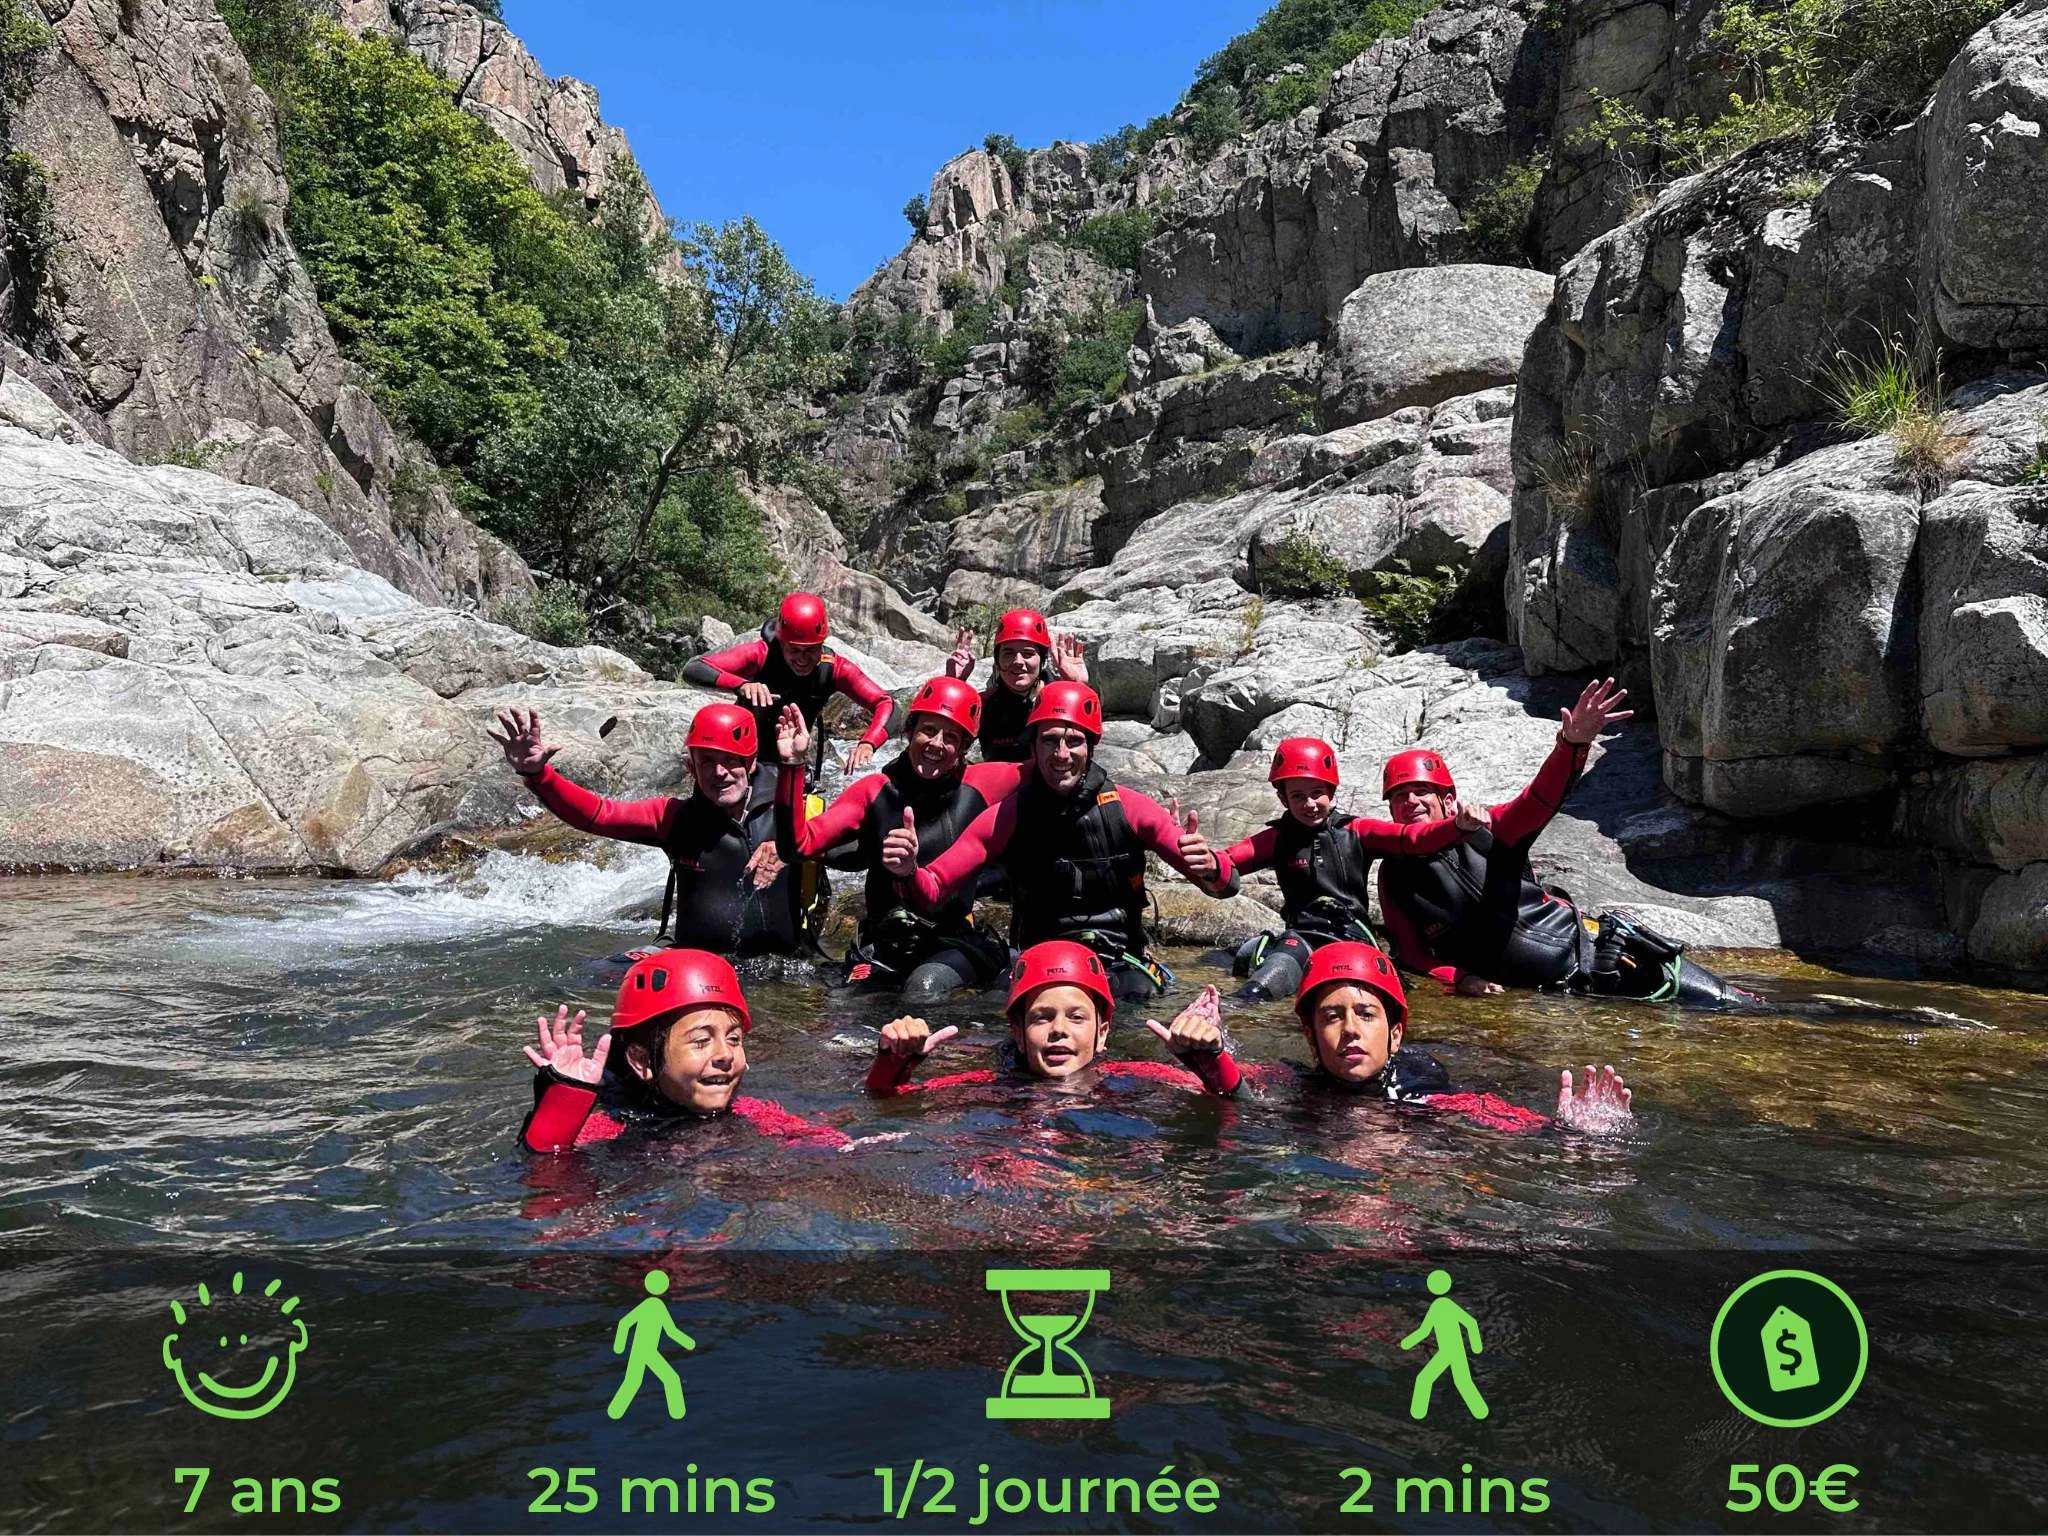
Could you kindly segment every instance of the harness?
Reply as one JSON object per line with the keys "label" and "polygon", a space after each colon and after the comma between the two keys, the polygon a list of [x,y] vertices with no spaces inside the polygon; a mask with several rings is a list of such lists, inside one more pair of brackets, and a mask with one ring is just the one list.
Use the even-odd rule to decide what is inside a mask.
{"label": "harness", "polygon": [[1004,856],[1013,890],[1011,942],[1022,948],[1047,939],[1097,932],[1111,936],[1120,955],[1142,955],[1145,950],[1145,850],[1131,830],[1114,785],[1100,764],[1091,763],[1073,795],[1059,796],[1034,776],[1017,793],[1017,821]]}

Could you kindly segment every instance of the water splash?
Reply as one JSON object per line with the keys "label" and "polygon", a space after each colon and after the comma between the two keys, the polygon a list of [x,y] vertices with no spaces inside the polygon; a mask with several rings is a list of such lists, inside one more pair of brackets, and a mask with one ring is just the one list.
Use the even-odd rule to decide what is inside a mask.
{"label": "water splash", "polygon": [[261,915],[195,914],[195,920],[220,937],[240,944],[257,937],[267,943],[321,948],[368,948],[547,927],[645,928],[646,918],[633,914],[659,898],[668,868],[666,857],[654,848],[620,847],[601,863],[583,859],[548,860],[534,855],[492,851],[475,864],[454,872],[408,871],[387,882],[338,884],[315,891],[301,904]]}

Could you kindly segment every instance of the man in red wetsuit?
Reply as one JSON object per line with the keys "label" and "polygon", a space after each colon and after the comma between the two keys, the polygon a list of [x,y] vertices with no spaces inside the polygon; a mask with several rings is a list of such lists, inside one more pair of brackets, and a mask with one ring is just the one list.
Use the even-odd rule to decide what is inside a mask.
{"label": "man in red wetsuit", "polygon": [[778,842],[783,859],[828,858],[841,849],[852,849],[866,873],[866,907],[855,943],[846,956],[848,981],[899,988],[906,998],[929,1000],[961,987],[986,987],[1009,961],[1008,947],[1001,937],[975,925],[971,890],[953,897],[929,916],[912,910],[881,861],[884,840],[891,831],[911,828],[928,854],[942,853],[979,814],[1016,791],[1024,769],[1017,763],[964,763],[981,718],[981,697],[966,682],[942,675],[923,683],[908,705],[906,748],[880,772],[855,780],[826,810],[814,817],[808,813],[804,774],[810,748],[809,728],[795,704],[784,705],[776,731],[780,764],[776,806]]}
{"label": "man in red wetsuit", "polygon": [[865,771],[887,736],[892,705],[889,696],[850,659],[830,652],[825,645],[830,631],[826,606],[816,594],[797,592],[783,598],[777,617],[763,625],[758,637],[691,660],[683,667],[683,680],[697,686],[732,691],[755,715],[758,736],[768,737],[784,704],[796,704],[807,726],[815,728],[825,703],[836,691],[870,712],[868,724],[845,765],[851,775]]}
{"label": "man in red wetsuit", "polygon": [[[1215,988],[1208,988],[1168,1026],[1147,1019],[1147,1026],[1180,1061],[1178,1070],[1158,1063],[1109,1061],[1104,1054],[1115,1005],[1110,977],[1098,953],[1084,945],[1056,939],[1027,948],[1010,967],[1007,1010],[1016,1069],[1025,1076],[1056,1083],[1076,1079],[1094,1067],[1110,1073],[1160,1077],[1217,1094],[1234,1093],[1241,1075],[1222,1038]],[[954,1025],[933,1032],[922,1018],[902,1017],[885,1026],[865,1086],[878,1096],[993,1081],[993,1071],[971,1071],[912,1085],[909,1080],[923,1058],[959,1032]]]}
{"label": "man in red wetsuit", "polygon": [[[800,1119],[772,1102],[741,1097],[738,1092],[748,1068],[745,1038],[751,1027],[750,1012],[736,973],[722,958],[699,950],[673,949],[642,955],[621,981],[610,1030],[587,1055],[582,1042],[583,1013],[560,1008],[553,1020],[537,1019],[538,1044],[523,1048],[535,1068],[534,1106],[521,1128],[521,1144],[532,1152],[554,1153],[617,1137],[628,1124],[711,1119],[730,1114],[779,1139],[834,1149],[848,1146],[849,1138],[839,1130]],[[601,1098],[613,1112],[599,1109]]]}
{"label": "man in red wetsuit", "polygon": [[[1543,988],[1708,1008],[1748,1007],[1762,1001],[1688,960],[1677,946],[1620,912],[1585,918],[1565,893],[1543,888],[1529,876],[1529,848],[1562,806],[1567,791],[1585,766],[1590,746],[1607,724],[1633,714],[1618,707],[1626,695],[1610,678],[1588,684],[1576,705],[1565,710],[1554,748],[1526,789],[1489,812],[1491,827],[1428,856],[1388,857],[1379,866],[1382,919],[1401,965],[1469,996],[1502,991],[1504,987]],[[1388,759],[1382,782],[1394,821],[1405,826],[1438,822],[1449,816],[1456,785],[1440,754],[1416,748]]]}
{"label": "man in red wetsuit", "polygon": [[677,945],[743,956],[798,953],[809,945],[797,871],[776,854],[772,784],[756,773],[757,743],[753,716],[739,705],[718,703],[697,710],[686,737],[694,790],[685,798],[663,796],[627,801],[605,798],[561,775],[550,762],[561,747],[544,743],[537,711],[501,711],[493,738],[545,807],[579,831],[662,848],[671,863],[670,898],[664,900],[664,929],[672,898]]}
{"label": "man in red wetsuit", "polygon": [[[995,629],[992,674],[982,693],[982,718],[978,733],[984,761],[1027,762],[1031,754],[1027,717],[1044,684],[1060,679],[1087,684],[1089,677],[1080,640],[1071,634],[1054,636],[1043,613],[1019,607],[1003,613]],[[973,630],[962,627],[946,667],[947,675],[965,681],[975,666]]]}
{"label": "man in red wetsuit", "polygon": [[907,826],[884,838],[883,863],[921,910],[933,911],[970,886],[985,866],[999,862],[1008,872],[1012,903],[1011,944],[1021,949],[1055,938],[1079,941],[1101,954],[1119,998],[1150,996],[1164,990],[1168,974],[1146,953],[1146,852],[1156,853],[1205,892],[1230,878],[1230,866],[1207,847],[1191,814],[1184,824],[1144,794],[1112,782],[1091,754],[1103,728],[1100,700],[1084,683],[1060,681],[1046,684],[1028,717],[1034,735],[1032,769],[1014,795],[981,813],[949,847],[921,869],[919,835]]}
{"label": "man in red wetsuit", "polygon": [[[1315,950],[1296,1000],[1296,1013],[1314,1061],[1309,1080],[1397,1103],[1456,1113],[1495,1129],[1530,1132],[1548,1125],[1545,1117],[1490,1094],[1453,1092],[1446,1070],[1431,1054],[1403,1042],[1409,1007],[1396,967],[1382,951],[1359,942],[1338,942]],[[1575,1091],[1571,1071],[1561,1073],[1556,1122],[1596,1135],[1630,1128],[1632,1093],[1612,1067],[1588,1068]]]}

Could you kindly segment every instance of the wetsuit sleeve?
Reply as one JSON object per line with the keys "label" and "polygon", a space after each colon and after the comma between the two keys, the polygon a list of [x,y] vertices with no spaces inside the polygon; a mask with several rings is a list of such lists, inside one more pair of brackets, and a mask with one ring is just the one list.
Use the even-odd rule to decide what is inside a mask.
{"label": "wetsuit sleeve", "polygon": [[870,721],[859,740],[870,746],[878,747],[886,741],[893,703],[889,696],[853,662],[845,656],[834,655],[833,680],[835,689],[870,711]]}
{"label": "wetsuit sleeve", "polygon": [[1274,867],[1280,828],[1267,825],[1251,836],[1231,845],[1222,856],[1230,862],[1236,875],[1243,875]]}
{"label": "wetsuit sleeve", "polygon": [[661,844],[666,840],[681,803],[668,795],[630,801],[608,799],[564,777],[550,764],[537,776],[530,776],[527,781],[538,799],[550,811],[575,829],[633,843]]}
{"label": "wetsuit sleeve", "polygon": [[768,642],[757,637],[719,651],[693,658],[683,668],[683,680],[697,686],[732,691],[755,678],[768,658]]}
{"label": "wetsuit sleeve", "polygon": [[985,806],[993,806],[1015,793],[1022,784],[1027,764],[1013,762],[980,762],[968,766],[963,773],[964,782],[982,796]]}
{"label": "wetsuit sleeve", "polygon": [[980,869],[1003,856],[1017,822],[1015,800],[1007,799],[982,811],[942,854],[930,864],[920,866],[912,879],[897,883],[918,907],[928,911],[938,908],[967,885]]}
{"label": "wetsuit sleeve", "polygon": [[872,801],[888,781],[880,774],[865,776],[846,789],[825,811],[815,818],[809,817],[803,764],[779,766],[775,811],[776,841],[779,856],[787,862],[821,856],[855,839]]}
{"label": "wetsuit sleeve", "polygon": [[1109,1063],[1106,1070],[1125,1076],[1139,1077],[1185,1087],[1192,1076],[1204,1093],[1222,1096],[1234,1094],[1245,1076],[1227,1049],[1216,1052],[1201,1052],[1175,1057],[1173,1063],[1137,1060]]}
{"label": "wetsuit sleeve", "polygon": [[1423,1102],[1432,1110],[1460,1115],[1490,1129],[1522,1134],[1539,1132],[1551,1124],[1549,1117],[1487,1093],[1456,1092],[1429,1095]]}
{"label": "wetsuit sleeve", "polygon": [[1442,851],[1457,842],[1463,834],[1458,829],[1454,819],[1446,817],[1436,821],[1400,824],[1384,819],[1358,817],[1347,823],[1344,830],[1353,834],[1366,854],[1388,856],[1411,855],[1425,856]]}
{"label": "wetsuit sleeve", "polygon": [[1383,870],[1379,883],[1382,924],[1393,947],[1394,957],[1399,965],[1410,972],[1429,975],[1447,987],[1455,986],[1457,975],[1456,969],[1437,960],[1418,928],[1388,897]]}
{"label": "wetsuit sleeve", "polygon": [[733,1112],[762,1134],[792,1144],[837,1148],[846,1146],[852,1139],[837,1128],[808,1120],[785,1109],[774,1101],[738,1097],[732,1104]]}
{"label": "wetsuit sleeve", "polygon": [[1510,800],[1492,809],[1494,836],[1509,845],[1525,845],[1544,829],[1561,807],[1567,791],[1585,765],[1590,747],[1568,741],[1560,730],[1552,750],[1528,786]]}
{"label": "wetsuit sleeve", "polygon": [[551,1154],[566,1152],[587,1141],[607,1139],[617,1134],[620,1126],[607,1115],[592,1115],[598,1098],[598,1086],[565,1078],[547,1069],[534,1075],[534,1104],[520,1130],[521,1143],[528,1151]]}
{"label": "wetsuit sleeve", "polygon": [[908,1056],[890,1051],[879,1051],[864,1080],[864,1090],[873,1096],[890,1097],[956,1086],[991,1083],[996,1077],[990,1069],[974,1069],[930,1079],[920,1084],[910,1080],[925,1056]]}
{"label": "wetsuit sleeve", "polygon": [[1118,795],[1127,823],[1149,849],[1200,889],[1213,892],[1229,886],[1237,874],[1227,851],[1218,855],[1218,869],[1213,879],[1196,873],[1180,852],[1178,842],[1180,831],[1167,810],[1148,796],[1119,784]]}

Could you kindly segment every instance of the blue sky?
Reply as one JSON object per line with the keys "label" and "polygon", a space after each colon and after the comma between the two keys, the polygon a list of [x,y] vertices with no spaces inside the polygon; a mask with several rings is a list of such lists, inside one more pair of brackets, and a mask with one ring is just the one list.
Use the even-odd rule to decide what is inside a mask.
{"label": "blue sky", "polygon": [[598,87],[605,117],[626,131],[664,209],[679,220],[721,221],[751,212],[827,295],[841,299],[908,237],[900,208],[947,158],[999,131],[1030,147],[1060,138],[1090,139],[1171,107],[1200,61],[1254,22],[1272,0],[922,0],[829,4],[806,0],[714,6],[658,0],[504,0],[506,19],[551,74],[572,74]]}

